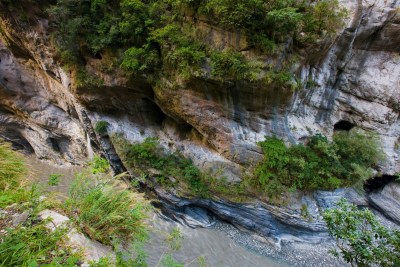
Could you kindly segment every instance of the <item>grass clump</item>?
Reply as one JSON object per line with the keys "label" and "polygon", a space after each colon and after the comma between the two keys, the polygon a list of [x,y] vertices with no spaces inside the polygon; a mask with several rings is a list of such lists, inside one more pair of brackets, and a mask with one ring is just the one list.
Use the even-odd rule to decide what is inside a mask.
{"label": "grass clump", "polygon": [[16,189],[20,184],[23,177],[26,172],[26,167],[25,169],[24,161],[22,156],[16,152],[12,150],[10,145],[0,140],[0,191],[4,191],[12,189]]}
{"label": "grass clump", "polygon": [[109,123],[105,121],[98,121],[95,126],[95,129],[93,130],[99,134],[105,134],[107,133],[107,129],[109,125]]}
{"label": "grass clump", "polygon": [[58,185],[60,181],[59,180],[61,176],[62,178],[62,174],[50,174],[49,178],[48,185],[52,186],[56,186]]}
{"label": "grass clump", "polygon": [[[71,249],[65,244],[65,229],[58,229],[54,231],[49,230],[45,225],[50,221],[41,221],[36,218],[39,211],[45,208],[46,203],[40,201],[40,192],[37,184],[33,184],[29,189],[22,185],[22,179],[26,172],[25,164],[22,156],[12,150],[9,144],[1,142],[0,147],[0,208],[4,209],[10,214],[14,214],[27,213],[27,219],[22,225],[12,226],[10,218],[5,217],[0,217],[0,227],[4,227],[5,232],[0,233],[0,266],[27,266],[31,267],[42,266],[75,266],[79,259],[79,255],[72,253]],[[18,204],[11,207],[10,204]]]}
{"label": "grass clump", "polygon": [[269,137],[264,141],[259,143],[265,154],[264,159],[255,169],[256,185],[271,195],[288,190],[318,190],[316,189],[329,190],[345,186],[350,186],[361,180],[365,180],[372,177],[373,173],[373,169],[384,157],[378,141],[374,135],[367,133],[362,133],[356,130],[348,132],[341,132],[334,135],[333,142],[329,142],[325,136],[319,134],[312,137],[306,145],[300,144],[287,147],[283,141],[275,137]]}
{"label": "grass clump", "polygon": [[90,169],[93,174],[97,174],[106,173],[110,168],[109,162],[104,158],[101,157],[97,155],[96,154],[90,163]]}
{"label": "grass clump", "polygon": [[71,187],[67,204],[68,209],[71,214],[77,213],[77,223],[88,236],[105,244],[111,244],[118,240],[122,240],[126,241],[133,240],[140,240],[146,238],[146,229],[143,220],[145,217],[145,207],[144,200],[141,195],[127,190],[122,190],[117,188],[112,179],[96,178],[87,173],[78,174]]}
{"label": "grass clump", "polygon": [[24,177],[26,173],[25,163],[22,156],[17,152],[13,151],[10,144],[4,142],[0,140],[0,208],[5,208],[5,207],[14,203],[21,203],[27,201],[29,198],[29,192],[21,186]]}
{"label": "grass clump", "polygon": [[49,230],[46,226],[47,221],[43,221],[38,224],[32,225],[31,221],[29,226],[20,226],[14,229],[6,229],[6,234],[0,238],[3,240],[0,243],[0,266],[27,266],[31,267],[42,266],[60,266],[69,267],[76,266],[76,263],[80,260],[79,255],[72,253],[70,249],[64,244],[66,229],[57,229],[53,231]]}

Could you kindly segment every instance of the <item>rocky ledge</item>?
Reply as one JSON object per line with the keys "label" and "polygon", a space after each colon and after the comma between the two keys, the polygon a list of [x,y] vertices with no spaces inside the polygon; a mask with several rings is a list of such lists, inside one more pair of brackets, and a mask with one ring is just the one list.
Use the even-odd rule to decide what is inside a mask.
{"label": "rocky ledge", "polygon": [[[269,242],[279,248],[284,244],[295,242],[307,243],[311,243],[315,244],[325,242],[330,239],[327,230],[326,226],[320,214],[324,209],[334,207],[336,202],[343,198],[359,206],[368,206],[367,199],[351,188],[340,189],[333,191],[318,191],[312,194],[302,196],[291,204],[283,206],[271,205],[260,201],[256,201],[249,203],[237,203],[231,202],[221,199],[216,200],[196,198],[191,199],[180,197],[171,192],[160,187],[155,187],[154,191],[161,202],[163,213],[173,219],[192,227],[207,227],[213,224],[216,218],[229,222],[238,227],[258,234],[265,238]],[[400,206],[393,201],[388,207],[395,207],[398,211]],[[398,217],[400,213],[396,213]]]}

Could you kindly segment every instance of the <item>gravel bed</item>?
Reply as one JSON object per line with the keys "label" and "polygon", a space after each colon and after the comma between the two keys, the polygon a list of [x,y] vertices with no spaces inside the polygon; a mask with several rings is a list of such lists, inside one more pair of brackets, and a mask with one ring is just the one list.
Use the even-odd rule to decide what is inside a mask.
{"label": "gravel bed", "polygon": [[289,266],[303,267],[319,267],[324,266],[328,267],[351,266],[342,260],[335,257],[329,253],[330,249],[336,245],[332,240],[321,244],[310,244],[301,242],[292,242],[287,244],[283,244],[280,248],[261,237],[255,234],[240,230],[232,225],[222,222],[218,222],[211,227],[216,230],[221,231],[240,245],[259,254],[277,259],[279,261],[285,263]]}

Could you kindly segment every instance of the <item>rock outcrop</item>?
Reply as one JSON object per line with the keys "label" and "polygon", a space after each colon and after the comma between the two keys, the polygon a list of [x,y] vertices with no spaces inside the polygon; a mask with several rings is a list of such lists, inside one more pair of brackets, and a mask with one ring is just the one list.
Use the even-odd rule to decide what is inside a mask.
{"label": "rock outcrop", "polygon": [[398,224],[400,224],[400,184],[396,182],[391,182],[376,192],[371,192],[368,196],[369,203],[375,208],[383,213],[384,215]]}
{"label": "rock outcrop", "polygon": [[264,237],[278,248],[283,244],[293,242],[319,243],[329,239],[326,226],[320,214],[320,212],[327,208],[332,208],[342,198],[346,198],[347,200],[360,206],[367,206],[368,204],[365,198],[358,193],[353,189],[339,189],[332,192],[324,191],[318,191],[313,194],[297,196],[297,200],[283,206],[272,205],[258,201],[247,203],[237,203],[231,202],[221,199],[215,200],[194,198],[196,199],[190,199],[179,197],[157,186],[154,190],[158,197],[163,203],[163,212],[168,216],[174,219],[192,227],[205,226],[211,225],[215,216],[223,220],[227,221],[240,228],[255,232]]}
{"label": "rock outcrop", "polygon": [[[392,175],[400,171],[400,19],[398,1],[369,1],[351,0],[341,2],[351,11],[348,23],[329,47],[302,59],[300,63],[293,67],[299,78],[300,87],[296,91],[280,90],[247,82],[218,81],[196,78],[187,82],[179,90],[164,86],[152,87],[143,77],[129,78],[121,70],[105,71],[102,66],[106,58],[85,57],[86,71],[102,80],[102,84],[93,88],[77,85],[77,71],[63,69],[57,60],[56,51],[51,41],[48,22],[42,10],[31,9],[28,18],[21,20],[0,2],[0,116],[0,137],[10,140],[17,146],[35,154],[40,158],[50,159],[60,163],[67,162],[79,164],[87,159],[89,147],[101,152],[113,162],[116,171],[123,169],[111,143],[93,131],[96,122],[103,120],[109,122],[108,133],[122,133],[129,141],[141,141],[147,136],[158,136],[164,145],[180,151],[193,159],[196,165],[208,169],[225,169],[224,175],[233,181],[239,180],[244,165],[257,161],[262,155],[255,142],[263,140],[265,135],[277,135],[292,143],[301,141],[308,136],[319,132],[331,137],[335,126],[342,123],[377,132],[389,159],[380,168],[381,173]],[[275,207],[258,204],[247,206],[207,200],[179,200],[165,193],[159,194],[173,208],[193,205],[205,208],[220,217],[269,237],[281,238],[290,234],[306,240],[305,236],[324,235],[325,228],[313,212],[313,221],[302,220],[297,211],[293,213]],[[398,212],[389,212],[386,203],[396,200],[391,185],[378,194],[371,194],[368,202],[381,209],[392,219],[399,222]],[[218,42],[215,46],[224,48],[232,44],[242,47],[245,42],[240,36],[236,41],[226,32],[213,28],[209,42]],[[332,199],[337,199],[336,193],[321,195],[316,194],[308,205],[316,208],[329,207]],[[210,32],[204,22],[199,26],[203,32]],[[359,205],[367,205],[363,199],[353,198]]]}
{"label": "rock outcrop", "polygon": [[94,240],[87,238],[83,233],[79,232],[76,228],[72,228],[70,225],[71,223],[69,218],[59,213],[52,210],[44,210],[39,213],[40,218],[43,220],[50,220],[46,227],[52,231],[59,229],[68,229],[66,236],[68,237],[67,245],[72,248],[76,252],[81,252],[83,258],[86,262],[81,266],[89,266],[89,263],[95,262],[99,262],[101,259],[106,258],[110,259],[113,262],[115,262],[115,253],[110,246],[104,245]]}

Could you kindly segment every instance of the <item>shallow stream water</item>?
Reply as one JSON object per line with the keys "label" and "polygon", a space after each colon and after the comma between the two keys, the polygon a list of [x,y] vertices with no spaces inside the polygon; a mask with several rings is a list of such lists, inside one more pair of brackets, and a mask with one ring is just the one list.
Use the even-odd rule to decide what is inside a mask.
{"label": "shallow stream water", "polygon": [[[179,251],[172,253],[173,257],[178,261],[183,263],[187,266],[199,266],[198,257],[203,257],[207,267],[257,267],[268,266],[272,267],[285,266],[289,266],[281,261],[265,256],[256,253],[240,245],[224,233],[215,228],[201,228],[193,229],[163,218],[155,213],[149,223],[151,232],[149,241],[144,249],[148,255],[148,262],[149,266],[160,266],[160,260],[169,250],[169,246],[165,240],[169,233],[176,227],[178,227],[183,237]],[[38,160],[33,156],[29,156],[27,159],[30,175],[29,179],[37,182],[48,191],[57,193],[61,199],[65,199],[70,185],[74,178],[76,173],[82,171],[82,167],[70,166],[58,166],[48,162]],[[51,174],[61,174],[58,185],[52,186],[47,185]]]}

